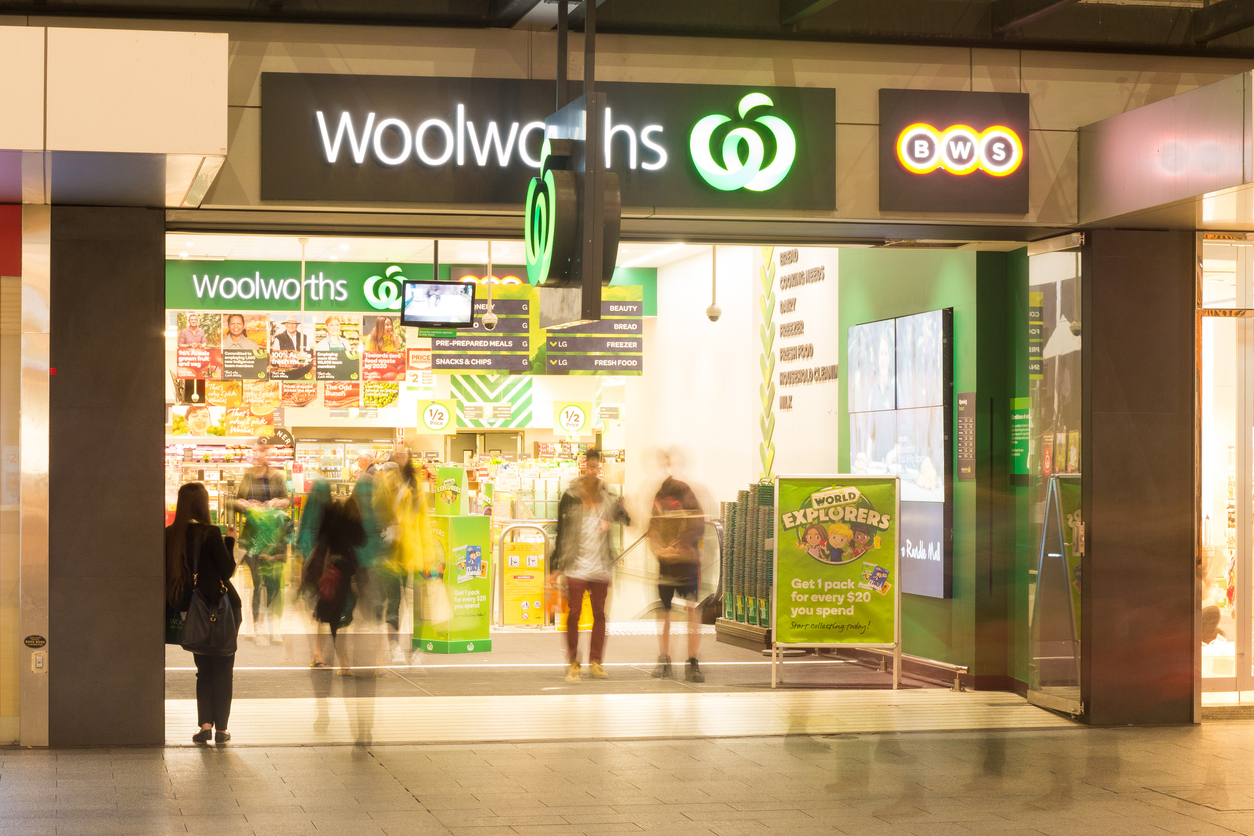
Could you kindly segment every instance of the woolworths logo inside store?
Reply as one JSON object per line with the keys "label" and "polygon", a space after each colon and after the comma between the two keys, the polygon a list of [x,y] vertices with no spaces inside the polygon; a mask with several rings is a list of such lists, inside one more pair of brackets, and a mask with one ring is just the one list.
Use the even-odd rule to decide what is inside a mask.
{"label": "woolworths logo inside store", "polygon": [[303,298],[305,309],[312,311],[363,311],[396,312],[401,310],[403,283],[408,277],[430,279],[431,265],[389,265],[354,263],[307,263],[305,278],[300,280],[300,263],[278,262],[224,262],[182,260],[166,262],[166,308],[233,311],[238,310],[299,310]]}

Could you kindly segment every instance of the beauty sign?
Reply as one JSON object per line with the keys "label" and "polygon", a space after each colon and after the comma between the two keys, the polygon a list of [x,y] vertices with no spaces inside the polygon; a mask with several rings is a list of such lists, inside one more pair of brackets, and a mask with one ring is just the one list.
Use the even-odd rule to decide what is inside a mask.
{"label": "beauty sign", "polygon": [[450,398],[441,400],[418,400],[417,405],[417,428],[420,433],[435,434],[455,434],[457,430],[456,415],[456,402]]}
{"label": "beauty sign", "polygon": [[826,477],[779,477],[776,481],[776,527],[773,621],[775,645],[840,645],[892,647],[898,642],[900,584],[897,559],[899,484],[895,477],[830,476]]}
{"label": "beauty sign", "polygon": [[590,417],[592,413],[591,404],[586,402],[554,403],[554,417],[553,426],[555,433],[559,433],[569,437],[579,437],[592,435],[592,423]]}

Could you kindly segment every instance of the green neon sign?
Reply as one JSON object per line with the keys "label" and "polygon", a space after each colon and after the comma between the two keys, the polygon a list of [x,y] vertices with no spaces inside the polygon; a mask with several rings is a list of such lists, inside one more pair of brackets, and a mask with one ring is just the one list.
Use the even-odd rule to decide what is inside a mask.
{"label": "green neon sign", "polygon": [[[716,129],[732,120],[723,114],[713,114],[699,120],[690,134],[690,154],[700,176],[710,185],[722,191],[733,191],[742,188],[763,193],[778,185],[789,172],[796,156],[796,139],[793,131],[783,119],[770,115],[759,115],[752,121],[770,131],[776,146],[774,158],[764,168],[765,146],[757,128],[748,126],[735,127],[724,137],[721,148],[722,165],[716,162],[711,151],[711,139]],[[738,112],[743,120],[753,108],[773,106],[773,101],[766,94],[754,92],[744,96],[739,103]],[[745,147],[745,159],[741,158],[742,143]]]}
{"label": "green neon sign", "polygon": [[375,275],[368,278],[363,285],[363,293],[366,300],[371,307],[377,310],[400,310],[402,303],[402,284],[405,279],[404,275],[399,275],[402,271],[401,267],[393,265],[387,268],[384,276]]}
{"label": "green neon sign", "polygon": [[572,152],[569,142],[558,140],[556,150],[554,141],[546,138],[541,151],[540,174],[529,183],[525,207],[524,240],[528,280],[533,285],[543,284],[551,279],[560,280],[568,273],[570,255],[574,245],[578,201],[574,173],[567,170]]}

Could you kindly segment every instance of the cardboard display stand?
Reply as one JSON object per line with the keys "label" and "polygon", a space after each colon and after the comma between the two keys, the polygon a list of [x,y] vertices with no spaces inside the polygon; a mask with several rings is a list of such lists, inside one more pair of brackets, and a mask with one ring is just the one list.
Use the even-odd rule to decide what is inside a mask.
{"label": "cardboard display stand", "polygon": [[781,681],[784,648],[869,648],[893,651],[893,689],[900,685],[901,655],[901,621],[898,528],[900,505],[900,483],[897,477],[835,475],[827,476],[780,476],[775,479],[772,608],[772,688]]}

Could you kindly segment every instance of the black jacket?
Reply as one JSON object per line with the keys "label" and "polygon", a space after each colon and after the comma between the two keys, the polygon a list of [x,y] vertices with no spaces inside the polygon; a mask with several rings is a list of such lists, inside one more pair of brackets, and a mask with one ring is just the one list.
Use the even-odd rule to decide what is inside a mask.
{"label": "black jacket", "polygon": [[[223,585],[237,614],[240,612],[241,600],[231,581],[236,565],[233,555],[234,537],[223,537],[217,526],[200,523],[192,523],[188,526],[184,560],[188,579],[196,575],[196,585],[209,607],[216,607],[223,593]],[[189,583],[175,609],[182,612],[189,608],[193,588]],[[199,547],[199,572],[195,572],[196,554]]]}

